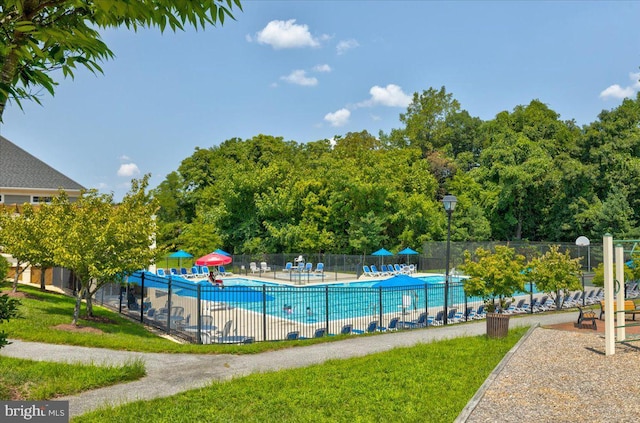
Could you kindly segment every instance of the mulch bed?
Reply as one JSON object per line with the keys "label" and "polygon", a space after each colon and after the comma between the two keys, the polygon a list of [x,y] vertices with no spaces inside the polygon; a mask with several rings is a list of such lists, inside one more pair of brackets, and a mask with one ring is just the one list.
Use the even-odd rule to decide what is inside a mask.
{"label": "mulch bed", "polygon": [[[545,328],[576,332],[589,333],[600,333],[604,335],[605,324],[605,320],[596,320],[597,328],[596,330],[589,328],[580,328],[575,326],[577,319],[578,314],[576,312],[576,318],[574,322],[570,322],[566,323],[551,325],[544,325]],[[626,334],[640,334],[640,326],[630,326],[625,328]],[[640,323],[640,321],[636,320],[635,323],[632,319],[627,319],[626,324]]]}

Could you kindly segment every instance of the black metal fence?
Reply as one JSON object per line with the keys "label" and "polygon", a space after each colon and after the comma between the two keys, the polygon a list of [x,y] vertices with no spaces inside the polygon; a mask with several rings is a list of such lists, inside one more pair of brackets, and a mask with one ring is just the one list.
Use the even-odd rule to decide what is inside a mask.
{"label": "black metal fence", "polygon": [[[440,281],[427,281],[418,278],[413,286],[391,286],[383,280],[369,280],[369,287],[355,287],[342,284],[322,284],[311,286],[287,286],[252,282],[253,286],[246,286],[247,280],[226,279],[227,285],[222,289],[207,282],[195,282],[162,277],[148,273],[135,284],[121,285],[109,284],[102,287],[95,296],[95,302],[109,307],[167,333],[195,343],[243,343],[292,339],[337,334],[350,330],[354,333],[391,327],[407,329],[442,324],[446,309],[448,323],[466,321],[479,312],[483,303],[481,299],[465,296],[461,283],[455,280],[449,284],[448,305],[443,304],[445,284]],[[522,293],[522,298],[533,298],[533,294]]]}

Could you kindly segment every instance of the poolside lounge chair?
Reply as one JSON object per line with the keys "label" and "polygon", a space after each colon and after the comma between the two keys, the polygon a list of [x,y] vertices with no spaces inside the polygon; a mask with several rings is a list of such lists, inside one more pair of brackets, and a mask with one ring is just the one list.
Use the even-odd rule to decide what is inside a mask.
{"label": "poolside lounge chair", "polygon": [[198,266],[192,266],[191,269],[191,273],[188,275],[192,278],[202,277],[201,276],[201,274],[199,270]]}
{"label": "poolside lounge chair", "polygon": [[176,268],[170,268],[170,274],[176,276],[178,276],[178,272]]}
{"label": "poolside lounge chair", "polygon": [[210,273],[209,270],[210,269],[206,266],[201,266],[201,273],[202,277],[206,277],[208,278]]}
{"label": "poolside lounge chair", "polygon": [[398,327],[399,318],[395,317],[389,321],[389,323],[387,327],[378,327],[378,330],[381,331],[395,331],[399,328]]}
{"label": "poolside lounge chair", "polygon": [[221,338],[227,337],[230,335],[232,326],[233,324],[233,320],[229,319],[224,325],[222,330],[216,332],[216,333],[220,339]]}
{"label": "poolside lounge chair", "polygon": [[291,272],[293,267],[292,262],[287,262],[284,268],[283,267],[283,272]]}
{"label": "poolside lounge chair", "polygon": [[375,265],[371,265],[371,273],[375,276],[385,276],[386,274],[386,273],[384,274],[378,270],[376,266]]}
{"label": "poolside lounge chair", "polygon": [[250,262],[250,270],[252,274],[255,273],[259,273],[260,271],[260,270],[257,265],[256,262]]}
{"label": "poolside lounge chair", "polygon": [[286,337],[286,340],[295,340],[299,339],[299,331],[292,331],[288,333]]}
{"label": "poolside lounge chair", "polygon": [[354,329],[353,328],[352,333],[356,334],[371,333],[376,332],[378,328],[378,322],[377,320],[375,321],[371,321],[368,325],[366,329],[367,330],[362,330]]}
{"label": "poolside lounge chair", "polygon": [[305,264],[304,272],[309,273],[312,271],[313,265],[313,264],[309,262]]}
{"label": "poolside lounge chair", "polygon": [[[313,339],[314,338],[321,338],[325,336],[326,334],[326,328],[319,328],[314,331]],[[298,339],[308,339],[310,338],[302,337],[302,336]]]}
{"label": "poolside lounge chair", "polygon": [[[340,335],[348,335],[352,334],[353,329],[353,325],[351,324],[345,324],[342,328],[340,332]],[[335,336],[335,334],[329,334],[329,336]]]}
{"label": "poolside lounge chair", "polygon": [[164,269],[160,268],[159,267],[156,271],[156,273],[157,275],[162,277],[166,277],[166,275]]}
{"label": "poolside lounge chair", "polygon": [[398,264],[394,264],[394,269],[397,275],[398,274],[408,274],[409,272],[408,268],[406,268],[406,270]]}
{"label": "poolside lounge chair", "polygon": [[321,261],[319,264],[318,262],[314,271],[314,273],[319,274],[325,273],[324,272],[324,265]]}
{"label": "poolside lounge chair", "polygon": [[481,319],[486,318],[485,305],[483,304],[479,306],[477,311],[474,316],[474,319]]}
{"label": "poolside lounge chair", "polygon": [[398,322],[398,326],[404,328],[413,329],[427,326],[427,325],[432,323],[433,319],[430,322],[427,318],[427,314],[426,312],[422,312],[417,319],[410,321],[404,321]]}
{"label": "poolside lounge chair", "polygon": [[182,267],[180,269],[180,276],[184,277],[185,278],[189,278],[190,276],[186,268]]}
{"label": "poolside lounge chair", "polygon": [[451,308],[448,310],[447,317],[447,322],[448,324],[453,323],[457,323],[460,321],[459,320],[456,315],[457,315],[457,308]]}
{"label": "poolside lounge chair", "polygon": [[432,324],[437,326],[442,325],[443,325],[443,321],[444,311],[440,310],[438,312],[433,320]]}
{"label": "poolside lounge chair", "polygon": [[271,269],[267,264],[266,262],[261,262],[260,265],[260,270],[263,272],[270,272],[271,270]]}
{"label": "poolside lounge chair", "polygon": [[373,277],[375,276],[371,270],[370,270],[369,266],[365,265],[363,265],[363,275],[367,277]]}
{"label": "poolside lounge chair", "polygon": [[218,267],[219,273],[220,275],[225,276],[230,276],[234,274],[231,272],[227,272],[224,267],[225,266],[220,266]]}

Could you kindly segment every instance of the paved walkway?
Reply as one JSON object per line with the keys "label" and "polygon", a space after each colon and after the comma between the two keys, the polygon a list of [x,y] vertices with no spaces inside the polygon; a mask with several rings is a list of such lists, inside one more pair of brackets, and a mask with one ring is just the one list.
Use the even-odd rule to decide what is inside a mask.
{"label": "paved walkway", "polygon": [[[137,381],[98,389],[59,399],[69,400],[71,417],[76,416],[106,405],[116,405],[140,399],[146,400],[173,395],[188,390],[205,386],[215,381],[221,381],[254,373],[307,366],[322,363],[327,360],[356,357],[389,350],[398,347],[405,347],[436,340],[479,335],[486,333],[485,321],[431,328],[424,330],[402,331],[367,337],[354,336],[339,342],[325,343],[250,355],[229,355],[163,354],[118,351],[103,349],[18,341],[14,342],[0,351],[2,355],[38,360],[69,362],[90,362],[96,364],[119,364],[135,358],[144,359],[148,375]],[[558,324],[575,320],[578,315],[574,312],[512,317],[509,327]]]}

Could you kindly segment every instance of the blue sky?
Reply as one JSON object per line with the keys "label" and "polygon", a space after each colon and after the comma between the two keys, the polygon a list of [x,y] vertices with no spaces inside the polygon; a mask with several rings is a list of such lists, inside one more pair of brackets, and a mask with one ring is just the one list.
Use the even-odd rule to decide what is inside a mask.
{"label": "blue sky", "polygon": [[469,114],[487,120],[504,111],[538,98],[567,120],[574,119],[581,125],[595,121],[600,110],[616,108],[625,96],[636,96],[640,69],[640,2],[564,2],[298,1],[253,1],[243,1],[244,12],[237,12],[237,20],[203,30],[161,34],[156,29],[133,32],[122,29],[103,32],[103,38],[117,57],[103,64],[104,76],[78,69],[75,80],[60,80],[55,97],[42,94],[43,106],[28,103],[23,111],[13,104],[6,110],[0,134],[86,187],[114,193],[117,200],[123,196],[131,179],[151,172],[153,188],[198,148],[209,148],[235,136],[245,140],[261,133],[299,142],[313,141],[365,130],[375,135],[400,127],[399,114],[404,112],[413,93],[444,86]]}

